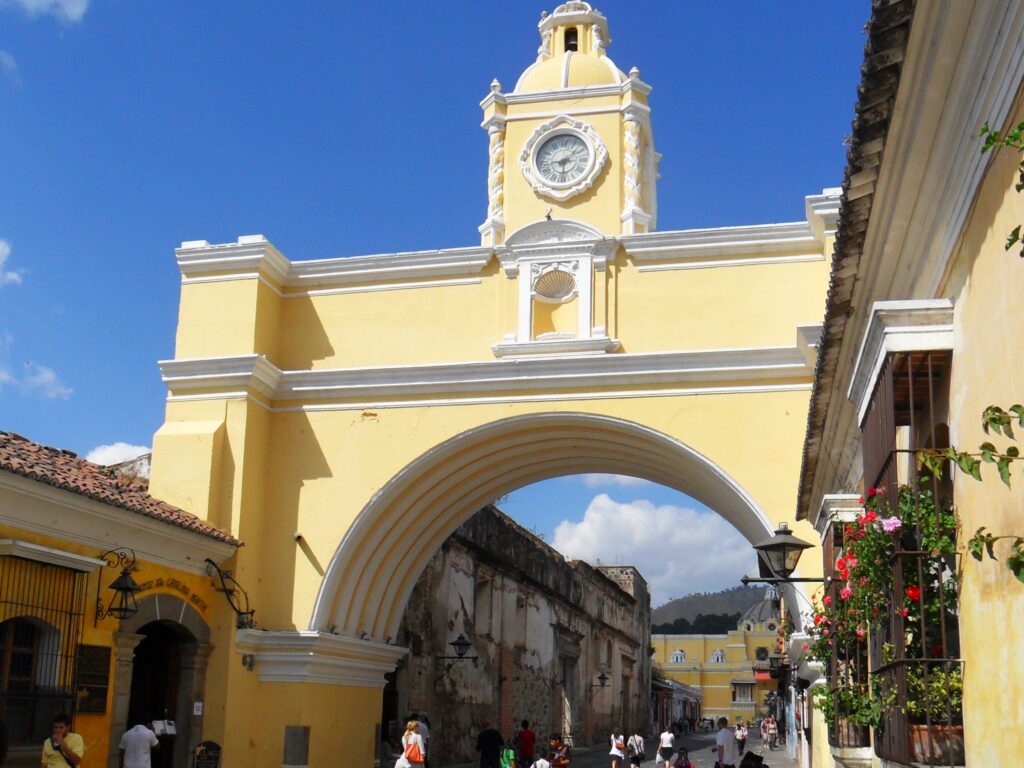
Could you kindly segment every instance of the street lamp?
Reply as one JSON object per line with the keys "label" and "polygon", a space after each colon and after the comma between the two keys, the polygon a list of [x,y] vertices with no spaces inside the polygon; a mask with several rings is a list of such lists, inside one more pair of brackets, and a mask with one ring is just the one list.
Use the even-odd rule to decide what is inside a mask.
{"label": "street lamp", "polygon": [[594,696],[594,688],[598,691],[605,689],[608,686],[609,676],[603,671],[597,675],[597,683],[589,685],[591,692],[590,696]]}
{"label": "street lamp", "polygon": [[102,577],[102,568],[98,578],[95,623],[108,616],[123,620],[134,616],[139,610],[135,594],[142,590],[130,575],[136,564],[136,557],[133,550],[126,548],[106,551],[101,557],[108,568],[121,568],[120,575],[108,586],[114,593],[109,605],[105,607],[99,593]]}
{"label": "street lamp", "polygon": [[439,660],[448,661],[442,673],[437,678],[435,682],[440,680],[447,676],[455,664],[463,660],[467,660],[472,661],[475,667],[478,656],[467,656],[468,651],[472,646],[472,642],[466,638],[464,634],[460,633],[457,638],[449,643],[454,652],[454,655],[445,655],[434,657]]}
{"label": "street lamp", "polygon": [[767,566],[768,570],[774,576],[766,578],[752,578],[744,575],[740,581],[745,585],[753,582],[772,583],[823,582],[822,578],[791,578],[791,574],[795,571],[798,561],[803,551],[814,546],[792,535],[786,522],[782,522],[772,537],[753,546],[762,562]]}

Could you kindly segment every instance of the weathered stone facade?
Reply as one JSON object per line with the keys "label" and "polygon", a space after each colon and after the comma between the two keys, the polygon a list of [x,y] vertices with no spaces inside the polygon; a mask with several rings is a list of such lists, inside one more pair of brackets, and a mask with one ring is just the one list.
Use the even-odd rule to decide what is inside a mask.
{"label": "weathered stone facade", "polygon": [[[385,721],[398,721],[410,711],[424,711],[432,721],[431,761],[441,765],[476,759],[475,740],[481,719],[489,719],[507,738],[521,719],[529,719],[540,736],[557,731],[570,734],[577,745],[606,740],[610,727],[647,727],[649,716],[650,662],[649,658],[650,602],[646,581],[633,566],[595,567],[581,561],[566,561],[562,555],[490,505],[461,526],[436,554],[420,578],[404,614],[402,629],[411,654],[397,673],[385,702]],[[461,633],[473,642],[468,656],[478,656],[476,664],[463,660],[453,664],[437,657],[454,653],[449,643]],[[597,687],[599,674],[607,675],[605,688]]]}

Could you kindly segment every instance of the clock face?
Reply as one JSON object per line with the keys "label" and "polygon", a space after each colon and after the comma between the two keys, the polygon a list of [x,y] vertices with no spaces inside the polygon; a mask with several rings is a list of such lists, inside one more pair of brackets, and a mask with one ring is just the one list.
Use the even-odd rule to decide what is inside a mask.
{"label": "clock face", "polygon": [[590,150],[585,141],[573,134],[559,134],[547,140],[537,151],[535,163],[537,171],[547,182],[554,184],[572,184],[586,174],[590,160]]}

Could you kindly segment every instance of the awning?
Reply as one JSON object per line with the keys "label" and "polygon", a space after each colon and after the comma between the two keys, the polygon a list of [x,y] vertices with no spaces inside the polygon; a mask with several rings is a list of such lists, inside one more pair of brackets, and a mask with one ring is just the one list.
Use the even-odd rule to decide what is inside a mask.
{"label": "awning", "polygon": [[767,682],[772,680],[770,671],[755,670],[755,680],[758,682]]}

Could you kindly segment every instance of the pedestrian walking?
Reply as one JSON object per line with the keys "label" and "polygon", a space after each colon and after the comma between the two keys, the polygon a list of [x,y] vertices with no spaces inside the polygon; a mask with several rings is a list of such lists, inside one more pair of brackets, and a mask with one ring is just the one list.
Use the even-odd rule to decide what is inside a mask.
{"label": "pedestrian walking", "polygon": [[417,768],[423,765],[426,758],[426,747],[422,737],[419,733],[419,722],[411,719],[407,723],[406,730],[402,737],[403,752],[396,762],[395,768]]}
{"label": "pedestrian walking", "polygon": [[768,724],[769,716],[762,719],[760,726],[760,731],[762,743],[762,752],[764,747],[764,746],[768,744]]}
{"label": "pedestrian walking", "polygon": [[627,743],[627,749],[632,766],[640,766],[645,758],[645,743],[640,729],[636,728]]}
{"label": "pedestrian walking", "polygon": [[611,746],[610,752],[611,762],[611,768],[621,768],[626,756],[626,740],[621,728],[615,728],[612,732],[610,740]]}
{"label": "pedestrian walking", "polygon": [[492,728],[489,720],[483,719],[481,723],[481,730],[477,737],[476,749],[480,754],[480,768],[500,768],[500,755],[505,741],[497,730]]}
{"label": "pedestrian walking", "polygon": [[522,720],[520,729],[516,735],[517,747],[519,751],[520,765],[524,768],[528,768],[533,764],[534,760],[536,741],[536,734],[530,727],[529,720]]}
{"label": "pedestrian walking", "polygon": [[431,736],[429,718],[422,712],[415,715],[411,718],[417,721],[419,725],[418,733],[423,740],[424,748],[424,768],[430,768],[429,753],[430,755],[430,742]]}
{"label": "pedestrian walking", "polygon": [[549,758],[553,768],[567,768],[571,762],[571,755],[569,746],[565,743],[560,734],[553,734],[549,742],[552,752]]}
{"label": "pedestrian walking", "polygon": [[735,731],[735,737],[737,742],[738,752],[739,756],[744,754],[748,736],[748,730],[743,720],[738,720]]}
{"label": "pedestrian walking", "polygon": [[688,758],[688,750],[680,746],[679,754],[674,764],[675,768],[693,768],[693,763]]}
{"label": "pedestrian walking", "polygon": [[41,762],[42,768],[63,768],[79,766],[81,764],[85,749],[83,738],[78,734],[70,731],[71,721],[68,714],[60,714],[52,719],[52,735],[43,744]]}
{"label": "pedestrian walking", "polygon": [[504,749],[501,751],[500,758],[500,764],[501,768],[518,768],[518,758],[514,746],[514,739],[510,738]]}
{"label": "pedestrian walking", "polygon": [[671,758],[674,751],[674,742],[675,738],[671,729],[666,726],[666,730],[662,732],[659,738],[659,756],[664,764],[664,768],[672,768],[671,763]]}
{"label": "pedestrian walking", "polygon": [[778,725],[774,716],[769,716],[768,729],[769,749],[773,752],[777,744],[778,732]]}
{"label": "pedestrian walking", "polygon": [[740,759],[737,750],[737,744],[734,732],[728,728],[728,719],[725,717],[720,717],[718,721],[719,730],[716,739],[716,744],[718,757],[718,761],[720,768],[735,768]]}
{"label": "pedestrian walking", "polygon": [[151,768],[151,751],[160,749],[159,741],[154,731],[140,719],[136,719],[132,727],[122,735],[119,744],[119,768]]}

